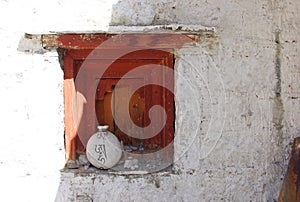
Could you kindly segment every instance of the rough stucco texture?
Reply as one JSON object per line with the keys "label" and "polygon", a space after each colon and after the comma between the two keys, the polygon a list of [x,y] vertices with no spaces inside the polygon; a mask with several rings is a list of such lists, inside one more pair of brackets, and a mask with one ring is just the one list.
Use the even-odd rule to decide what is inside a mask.
{"label": "rough stucco texture", "polygon": [[[300,34],[299,17],[300,1],[259,1],[233,0],[224,2],[199,0],[177,1],[143,1],[123,0],[110,6],[111,16],[110,25],[194,24],[216,28],[216,37],[206,38],[198,45],[188,45],[178,51],[175,68],[177,72],[175,96],[176,100],[176,126],[174,174],[125,177],[93,174],[86,176],[79,176],[72,173],[62,173],[59,180],[58,170],[62,167],[63,155],[61,151],[63,141],[62,106],[61,87],[62,77],[55,53],[32,55],[15,52],[17,36],[13,43],[4,42],[6,48],[2,50],[0,78],[0,92],[8,98],[1,101],[1,120],[5,123],[5,135],[5,141],[1,141],[1,174],[7,183],[12,183],[5,192],[8,198],[15,190],[15,186],[22,191],[24,201],[32,201],[44,196],[52,202],[55,197],[57,201],[101,201],[105,199],[109,201],[211,201],[272,201],[277,199],[289,156],[290,146],[293,138],[300,135],[300,109],[299,96],[300,66],[299,48]],[[97,25],[97,19],[103,14],[99,12],[96,16],[84,14],[77,27],[92,30],[103,25]],[[15,33],[19,34],[24,28],[13,28],[7,22],[0,31],[1,37],[8,39]],[[45,150],[45,140],[48,144],[47,155],[36,155],[36,151]],[[92,1],[95,9],[100,8],[99,1]],[[67,7],[64,1],[57,2],[58,7]],[[78,13],[68,12],[72,16],[81,16],[80,7]],[[28,183],[32,183],[34,190],[25,187]],[[63,20],[74,25],[76,21]],[[18,128],[19,124],[27,129]],[[37,197],[31,197],[35,192]],[[4,7],[9,4],[3,2]]]}

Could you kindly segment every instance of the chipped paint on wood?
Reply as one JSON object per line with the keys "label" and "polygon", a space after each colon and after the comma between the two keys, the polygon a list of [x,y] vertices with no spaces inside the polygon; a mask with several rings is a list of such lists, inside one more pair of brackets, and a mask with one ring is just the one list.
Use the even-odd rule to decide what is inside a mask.
{"label": "chipped paint on wood", "polygon": [[[123,48],[130,46],[140,47],[148,46],[151,48],[166,48],[177,45],[178,41],[182,41],[186,40],[188,43],[191,39],[197,43],[201,42],[201,37],[206,38],[214,37],[214,34],[211,34],[203,36],[199,34],[195,34],[161,33],[150,34],[132,33],[122,34],[117,36],[118,43],[116,43],[116,47],[100,47],[105,49],[118,48],[122,47]],[[50,34],[42,35],[42,43],[44,48],[59,48],[79,50],[80,49],[94,49],[102,43],[108,39],[112,38],[113,41],[116,34],[95,33],[93,34],[72,34]],[[122,35],[126,35],[126,37],[122,37]]]}

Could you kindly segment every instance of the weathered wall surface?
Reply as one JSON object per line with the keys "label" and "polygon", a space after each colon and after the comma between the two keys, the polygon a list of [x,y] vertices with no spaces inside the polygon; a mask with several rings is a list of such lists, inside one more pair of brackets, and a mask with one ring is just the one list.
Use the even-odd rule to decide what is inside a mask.
{"label": "weathered wall surface", "polygon": [[[298,49],[300,38],[299,15],[300,3],[296,1],[245,1],[190,1],[123,0],[118,2],[98,1],[91,1],[87,4],[78,0],[71,4],[66,1],[27,4],[16,1],[9,2],[1,1],[2,19],[11,19],[2,23],[0,31],[2,41],[0,63],[1,120],[2,130],[0,174],[5,188],[3,192],[5,199],[28,201],[52,200],[63,201],[100,201],[104,198],[108,200],[167,201],[221,200],[232,201],[271,201],[277,198],[287,163],[292,139],[300,134],[299,71],[300,58]],[[215,37],[206,39],[199,45],[188,45],[178,51],[175,68],[177,71],[175,96],[176,100],[176,122],[175,157],[179,157],[174,165],[175,174],[133,177],[99,175],[79,176],[71,173],[59,174],[59,169],[63,168],[63,137],[62,73],[59,67],[56,53],[37,54],[18,52],[17,48],[21,34],[26,31],[42,32],[52,30],[101,30],[109,29],[108,23],[112,26],[138,26],[168,24],[188,24],[215,27],[216,33]],[[23,14],[24,18],[15,17],[16,13]]]}

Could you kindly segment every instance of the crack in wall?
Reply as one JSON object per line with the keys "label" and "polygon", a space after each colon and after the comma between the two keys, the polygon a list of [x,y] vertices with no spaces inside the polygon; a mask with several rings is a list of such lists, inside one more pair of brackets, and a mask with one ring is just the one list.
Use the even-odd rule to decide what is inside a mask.
{"label": "crack in wall", "polygon": [[281,88],[281,51],[280,34],[280,30],[276,30],[275,33],[275,42],[276,44],[275,49],[276,47],[275,56],[275,74],[276,78],[275,91],[275,95],[273,105],[273,122],[276,132],[277,136],[276,141],[277,145],[281,145],[283,142],[283,133],[282,129],[283,127],[284,109],[281,94],[282,89]]}
{"label": "crack in wall", "polygon": [[276,30],[275,33],[276,52],[275,53],[275,70],[276,78],[275,93],[277,94],[281,94],[281,57],[280,59],[281,52],[280,35],[280,30]]}

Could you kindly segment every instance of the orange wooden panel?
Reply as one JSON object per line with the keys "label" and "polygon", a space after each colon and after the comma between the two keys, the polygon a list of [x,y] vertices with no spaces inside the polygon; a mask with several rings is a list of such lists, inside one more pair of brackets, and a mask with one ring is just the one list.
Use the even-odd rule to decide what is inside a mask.
{"label": "orange wooden panel", "polygon": [[92,49],[96,47],[105,41],[115,35],[111,34],[73,34],[69,33],[71,34],[48,34],[42,35],[42,39],[43,47],[56,47],[68,49]]}
{"label": "orange wooden panel", "polygon": [[95,109],[96,107],[96,112],[97,118],[99,125],[107,125],[110,127],[107,129],[113,133],[114,133],[114,124],[111,107],[112,93],[113,92],[108,92],[104,94],[103,100],[96,100],[96,104]]}
{"label": "orange wooden panel", "polygon": [[[79,130],[84,132],[85,136],[76,139],[76,146],[74,140],[74,134],[71,118],[66,118],[66,142],[67,158],[75,159],[76,155],[75,150],[78,152],[84,152],[84,146],[89,138],[95,131],[97,123],[110,125],[110,130],[114,133],[123,141],[125,145],[139,145],[143,143],[146,149],[150,150],[162,148],[169,144],[174,139],[174,98],[173,94],[164,88],[154,85],[147,85],[140,89],[131,97],[129,106],[122,106],[122,99],[130,99],[125,85],[122,90],[122,97],[115,99],[112,90],[113,86],[117,84],[118,80],[123,77],[125,73],[139,66],[150,64],[161,64],[173,68],[173,55],[165,51],[153,50],[143,50],[145,51],[134,52],[123,57],[115,61],[102,76],[96,92],[96,103],[92,107],[89,103],[84,108],[88,113],[81,119]],[[147,126],[149,122],[148,112],[153,105],[160,105],[166,110],[167,116],[167,123],[161,132],[154,137],[144,140],[133,138],[119,130],[115,124],[112,117],[113,112],[110,107],[112,101],[115,107],[127,107],[129,111],[132,121],[137,125],[141,127]],[[69,78],[76,78],[80,68],[83,63],[83,59],[75,60],[73,56],[67,54],[71,51],[66,54],[65,60],[70,62],[65,62],[65,81]],[[147,75],[152,75],[153,79],[164,85],[165,82],[171,82],[173,86],[173,78],[165,78],[163,72],[156,74],[151,74],[151,72],[143,72]],[[91,68],[101,68],[107,66],[107,60],[94,60],[87,63]],[[128,80],[128,82],[134,82],[142,79],[144,75],[141,74],[134,78]],[[91,75],[89,78],[100,79],[98,75]],[[96,113],[95,120],[87,114]],[[72,113],[72,109],[67,107],[66,114]],[[89,91],[93,88],[86,86],[84,90]],[[74,96],[69,91],[64,96]],[[155,114],[156,118],[160,120],[161,114]],[[70,99],[65,97],[65,101],[72,102]],[[76,51],[77,57],[78,57],[80,52]],[[147,58],[150,53],[152,59]],[[133,58],[138,55],[137,59]],[[74,86],[74,80],[72,85]],[[86,52],[81,54],[86,54]]]}
{"label": "orange wooden panel", "polygon": [[64,83],[64,106],[65,114],[64,118],[65,124],[65,142],[66,156],[66,160],[75,160],[76,156],[75,151],[75,143],[76,131],[74,123],[73,111],[74,99],[73,101],[75,90],[75,86],[73,76],[73,58],[71,58],[68,54],[64,59],[64,65],[65,69],[64,78],[65,76]]}
{"label": "orange wooden panel", "polygon": [[[132,120],[137,126],[143,127],[144,103],[143,94],[143,88],[135,92],[130,98],[130,89],[126,84],[121,86],[116,89],[111,93],[113,86],[117,84],[118,79],[103,79],[99,81],[99,86],[101,89],[101,95],[98,90],[98,94],[96,104],[96,111],[98,120],[100,125],[107,124],[110,126],[110,131],[114,133],[119,139],[123,141],[125,145],[137,144],[138,140],[127,135],[122,132],[117,125],[114,124],[113,119],[113,113],[120,112],[129,111]],[[134,83],[142,82],[141,79],[130,79],[127,83],[128,85]],[[130,100],[129,102],[129,106],[124,106],[123,102],[124,103],[126,99]],[[128,127],[127,119],[126,121],[124,118],[123,127]],[[123,116],[119,113],[118,116]],[[107,91],[103,91],[104,88]],[[110,109],[113,107],[113,111]],[[126,128],[129,130],[131,128]],[[119,109],[123,108],[124,110]],[[113,96],[106,96],[111,95]]]}
{"label": "orange wooden panel", "polygon": [[[123,55],[119,58],[115,58],[116,52],[118,52],[118,50],[114,49],[97,49],[77,50],[69,50],[68,53],[75,60],[83,60],[90,56],[90,59],[97,60],[122,59],[145,60],[145,59],[149,60],[153,59],[157,59],[161,60],[163,56],[164,57],[167,57],[169,53],[174,51],[171,49],[163,48],[165,49],[146,49],[142,51],[132,51],[132,49],[127,48],[129,49],[121,49],[122,52],[126,52],[128,54]],[[147,56],[147,58],[144,57]]]}
{"label": "orange wooden panel", "polygon": [[[144,140],[143,141],[146,146],[146,149],[156,149],[161,148],[166,146],[173,140],[174,132],[174,99],[173,94],[164,88],[159,86],[153,85],[148,85],[143,88],[145,92],[142,97],[145,97],[145,106],[144,113],[140,113],[142,117],[139,118],[143,120],[143,125],[146,126],[151,123],[148,116],[149,109],[154,105],[161,105],[166,111],[168,117],[166,125],[161,132],[154,137]],[[167,65],[171,68],[173,67],[173,59],[172,54],[168,54],[163,60],[140,60],[136,63],[131,61],[121,60],[116,62],[109,70],[116,69],[124,64],[130,67],[125,70],[126,74],[127,69],[131,69],[145,64],[154,63],[158,64]],[[153,74],[153,79],[154,79],[163,86],[165,82],[172,82],[173,86],[173,78],[162,78],[163,72],[159,74]],[[107,89],[107,82],[111,82],[111,86],[112,85],[116,84],[117,77],[113,77],[116,79],[110,81],[109,79],[102,81],[102,85],[99,83],[98,89]],[[119,138],[122,139],[125,145],[130,143],[129,139],[117,134],[121,133],[118,129],[115,132]],[[157,119],[161,119],[162,114],[156,114],[155,116]],[[105,77],[106,78],[113,73],[110,71],[108,71]],[[96,97],[101,99],[100,94]],[[133,121],[136,120],[132,116]],[[130,105],[128,110],[131,110]],[[122,74],[118,76],[121,78]],[[97,91],[101,93],[101,90]],[[136,142],[141,142],[140,140]]]}
{"label": "orange wooden panel", "polygon": [[144,49],[148,47],[151,48],[179,48],[185,43],[189,43],[194,41],[199,42],[199,36],[195,35],[175,34],[164,33],[158,34],[140,34],[126,33],[118,35],[112,34],[95,33],[93,34],[48,34],[42,35],[42,39],[43,47],[48,48],[54,47],[59,48],[81,50],[94,49],[101,44],[109,39],[111,43],[107,46],[101,47],[104,49],[115,49],[133,47],[140,47]]}

